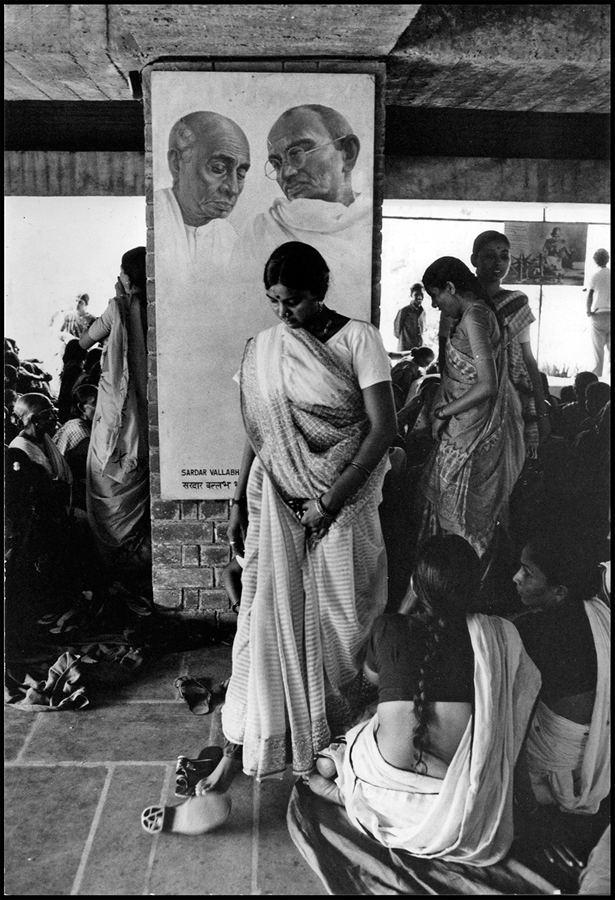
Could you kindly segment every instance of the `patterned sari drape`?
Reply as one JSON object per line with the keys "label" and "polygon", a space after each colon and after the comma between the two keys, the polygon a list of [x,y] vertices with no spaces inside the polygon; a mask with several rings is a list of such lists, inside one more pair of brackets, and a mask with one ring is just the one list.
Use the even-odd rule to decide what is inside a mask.
{"label": "patterned sari drape", "polygon": [[[419,487],[423,508],[422,537],[435,533],[439,530],[459,534],[467,540],[481,557],[488,548],[502,507],[508,500],[523,466],[525,453],[520,402],[509,378],[504,342],[500,341],[495,349],[498,386],[497,395],[450,419],[424,470]],[[473,358],[458,350],[449,337],[446,352],[446,372],[437,401],[445,403],[461,397],[476,383],[477,373]]]}

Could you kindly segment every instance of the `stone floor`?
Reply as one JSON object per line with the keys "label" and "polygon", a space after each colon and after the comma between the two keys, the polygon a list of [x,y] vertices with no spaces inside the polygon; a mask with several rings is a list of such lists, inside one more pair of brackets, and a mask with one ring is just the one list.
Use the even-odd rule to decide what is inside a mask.
{"label": "stone floor", "polygon": [[147,835],[140,826],[140,814],[147,805],[182,802],[174,796],[174,774],[177,755],[196,756],[204,746],[222,742],[219,708],[207,716],[194,716],[176,693],[174,682],[179,675],[206,675],[219,682],[230,675],[230,646],[215,647],[168,655],[147,667],[132,684],[79,711],[31,712],[5,707],[5,895],[324,895],[326,890],[295,849],[287,831],[285,814],[293,777],[257,784],[241,773],[231,787],[232,811],[228,822],[220,830],[198,837],[169,834]]}

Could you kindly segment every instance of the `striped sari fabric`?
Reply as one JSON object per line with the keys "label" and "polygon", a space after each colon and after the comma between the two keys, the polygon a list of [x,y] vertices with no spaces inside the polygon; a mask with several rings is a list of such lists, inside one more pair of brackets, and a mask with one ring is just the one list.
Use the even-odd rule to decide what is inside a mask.
{"label": "striped sari fabric", "polygon": [[233,670],[221,718],[226,739],[243,745],[243,771],[259,778],[282,772],[289,763],[297,774],[312,769],[314,755],[331,741],[331,710],[339,708],[344,689],[359,673],[358,654],[366,640],[373,621],[386,604],[386,557],[378,514],[382,483],[389,459],[385,456],[362,488],[347,502],[324,538],[312,545],[288,501],[321,496],[352,459],[369,427],[356,378],[329,349],[303,330],[292,331],[281,325],[260,334],[248,343],[241,370],[242,411],[248,435],[257,456],[251,471],[247,490],[249,519],[237,633],[233,645]]}

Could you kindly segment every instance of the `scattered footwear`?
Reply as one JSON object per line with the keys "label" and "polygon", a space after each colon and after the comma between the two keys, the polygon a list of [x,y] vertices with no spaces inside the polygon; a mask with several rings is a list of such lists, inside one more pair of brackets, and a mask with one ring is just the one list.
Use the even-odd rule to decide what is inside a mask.
{"label": "scattered footwear", "polygon": [[212,773],[220,761],[223,755],[222,747],[213,746],[203,749],[195,760],[179,755],[176,770],[175,796],[181,797],[194,796],[195,787],[198,782]]}
{"label": "scattered footwear", "polygon": [[175,680],[174,685],[177,688],[179,696],[186,701],[191,712],[195,715],[204,715],[210,712],[212,697],[212,693],[202,681],[188,676],[181,676]]}
{"label": "scattered footwear", "polygon": [[141,815],[141,824],[146,833],[155,834],[162,832],[169,832],[190,835],[200,835],[218,828],[226,822],[231,812],[231,799],[227,793],[210,793],[204,796],[194,796],[187,799],[183,804],[171,807],[151,806],[146,808]]}

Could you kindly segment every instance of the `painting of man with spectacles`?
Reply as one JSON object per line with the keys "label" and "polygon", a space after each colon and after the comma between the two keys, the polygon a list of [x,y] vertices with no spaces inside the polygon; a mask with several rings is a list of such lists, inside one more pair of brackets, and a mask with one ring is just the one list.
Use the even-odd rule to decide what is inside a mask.
{"label": "painting of man with spectacles", "polygon": [[244,277],[261,270],[274,248],[289,240],[302,241],[316,247],[327,261],[331,272],[330,303],[347,313],[369,319],[371,295],[371,242],[373,207],[371,193],[356,191],[353,186],[353,174],[361,149],[360,141],[346,117],[336,109],[322,104],[305,104],[285,110],[273,124],[267,138],[267,158],[264,168],[266,177],[277,183],[284,196],[275,198],[267,211],[258,214],[242,231],[233,257],[238,263],[241,258]]}

